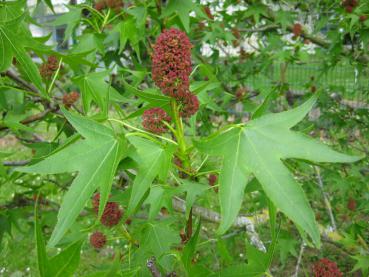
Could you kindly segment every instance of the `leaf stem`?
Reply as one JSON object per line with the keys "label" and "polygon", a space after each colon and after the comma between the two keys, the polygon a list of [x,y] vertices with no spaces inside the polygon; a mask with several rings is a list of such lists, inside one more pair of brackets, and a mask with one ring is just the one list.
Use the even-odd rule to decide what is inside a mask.
{"label": "leaf stem", "polygon": [[172,113],[174,116],[175,129],[174,134],[176,138],[179,148],[179,157],[182,161],[185,169],[188,171],[190,167],[189,158],[188,160],[187,152],[187,148],[186,143],[184,137],[184,133],[182,120],[179,113],[179,108],[174,98],[171,102]]}
{"label": "leaf stem", "polygon": [[47,93],[49,96],[53,87],[57,77],[60,71],[61,66],[63,59],[62,57],[59,62],[57,71],[56,72],[53,77],[52,81],[48,89]]}
{"label": "leaf stem", "polygon": [[117,122],[129,128],[137,131],[141,133],[146,134],[150,136],[154,136],[171,143],[175,145],[178,145],[177,142],[174,141],[168,138],[154,134],[151,133],[138,128],[131,125],[127,123],[117,119],[111,118],[110,118],[107,120]]}

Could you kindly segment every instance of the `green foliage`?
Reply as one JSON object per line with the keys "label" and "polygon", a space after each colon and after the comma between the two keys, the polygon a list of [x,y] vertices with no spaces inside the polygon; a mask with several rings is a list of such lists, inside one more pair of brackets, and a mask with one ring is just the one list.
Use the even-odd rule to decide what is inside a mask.
{"label": "green foliage", "polygon": [[[365,1],[282,1],[212,1],[153,0],[145,1],[72,1],[63,8],[51,0],[39,0],[30,8],[28,1],[0,1],[0,246],[1,274],[8,276],[156,276],[152,269],[164,276],[271,276],[313,275],[313,265],[318,259],[327,258],[337,264],[343,275],[368,275],[369,220],[368,215],[368,122],[369,4]],[[191,43],[191,58],[184,55],[182,41],[173,38],[160,45],[165,48],[160,57],[156,55],[158,37],[169,28],[181,30]],[[184,115],[187,107],[197,112],[189,118]],[[162,108],[168,116],[162,121],[164,112],[147,111],[154,108]],[[156,68],[166,68],[161,77],[155,76]],[[103,222],[108,218],[118,223],[108,227]],[[172,97],[160,90],[158,84],[163,90],[174,88]],[[98,242],[91,234],[99,231]],[[147,261],[154,261],[153,267],[148,268]]]}
{"label": "green foliage", "polygon": [[356,162],[359,158],[341,154],[330,149],[325,146],[289,129],[294,126],[307,114],[312,107],[316,99],[313,97],[302,105],[293,110],[276,114],[269,114],[249,122],[244,126],[236,126],[220,133],[220,134],[196,143],[197,148],[211,155],[222,155],[224,160],[220,176],[220,202],[222,214],[222,223],[219,228],[219,233],[224,233],[233,223],[241,207],[245,187],[250,173],[254,174],[261,184],[268,197],[272,200],[274,204],[300,227],[310,235],[316,245],[320,245],[319,231],[314,216],[303,191],[290,174],[287,168],[283,165],[282,160],[292,158],[320,162]]}
{"label": "green foliage", "polygon": [[97,123],[89,119],[69,112],[65,110],[63,112],[68,120],[84,139],[62,147],[54,152],[44,160],[32,166],[20,168],[19,171],[46,174],[54,173],[74,172],[78,171],[78,175],[75,179],[67,193],[64,195],[63,202],[58,215],[58,222],[49,241],[49,246],[55,246],[72,225],[79,214],[96,189],[99,189],[101,194],[100,201],[99,214],[101,215],[109,196],[111,185],[115,171],[126,149],[125,139],[121,136],[114,134],[113,130],[103,125]]}

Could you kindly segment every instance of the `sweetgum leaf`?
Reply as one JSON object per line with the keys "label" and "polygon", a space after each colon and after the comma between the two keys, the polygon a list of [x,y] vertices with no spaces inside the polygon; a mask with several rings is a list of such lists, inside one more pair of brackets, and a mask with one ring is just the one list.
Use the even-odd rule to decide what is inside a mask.
{"label": "sweetgum leaf", "polygon": [[[5,48],[0,50],[0,69],[2,70],[6,69],[9,65],[9,56],[11,59],[14,55],[22,68],[26,76],[40,91],[44,97],[47,97],[45,89],[42,84],[42,80],[37,67],[34,63],[31,58],[27,53],[24,47],[24,42],[17,35],[17,30],[18,24],[15,24],[15,26],[8,26],[0,24],[0,47],[1,45]],[[7,55],[6,57],[2,58],[3,55]]]}
{"label": "sweetgum leaf", "polygon": [[77,241],[68,247],[57,255],[51,258],[49,262],[50,262],[49,276],[59,277],[62,276],[73,276],[73,275],[78,267],[80,260],[81,248],[83,241]]}
{"label": "sweetgum leaf", "polygon": [[320,162],[355,162],[360,158],[339,153],[331,149],[326,145],[290,129],[303,119],[315,103],[317,97],[313,97],[302,105],[289,111],[265,115],[249,122],[245,125],[238,125],[220,133],[195,143],[199,150],[212,155],[223,156],[223,164],[219,178],[220,188],[219,194],[222,219],[218,232],[223,233],[231,226],[235,219],[241,206],[247,179],[251,174],[256,177],[267,195],[277,208],[283,212],[299,227],[308,233],[316,245],[320,246],[320,236],[313,212],[300,185],[295,180],[281,160],[292,158]]}
{"label": "sweetgum leaf", "polygon": [[19,171],[24,172],[46,174],[52,174],[70,172],[78,172],[78,176],[74,180],[64,197],[58,215],[58,220],[48,243],[49,246],[55,246],[74,222],[85,205],[97,188],[101,188],[99,214],[100,216],[107,201],[116,169],[126,149],[126,143],[125,139],[116,137],[113,130],[92,120],[76,114],[71,113],[64,109],[62,111],[67,119],[84,139],[78,141],[70,144],[56,151],[45,159],[38,163],[31,166],[19,168]]}
{"label": "sweetgum leaf", "polygon": [[248,262],[247,264],[239,264],[226,268],[220,272],[220,276],[225,276],[234,277],[238,276],[247,277],[258,277],[265,276],[265,272],[267,271],[268,267],[268,257],[266,253],[260,251],[248,243],[246,246],[246,250]]}
{"label": "sweetgum leaf", "polygon": [[134,181],[130,198],[127,211],[127,214],[132,214],[139,204],[152,183],[157,176],[162,180],[165,180],[168,172],[174,149],[169,146],[163,147],[149,140],[138,137],[130,137],[129,140],[134,146],[136,148],[138,155],[134,157],[139,165],[137,174]]}

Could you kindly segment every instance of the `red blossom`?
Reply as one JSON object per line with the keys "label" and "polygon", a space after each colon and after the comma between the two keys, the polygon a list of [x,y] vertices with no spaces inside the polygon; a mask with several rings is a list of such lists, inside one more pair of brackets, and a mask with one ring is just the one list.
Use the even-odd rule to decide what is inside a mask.
{"label": "red blossom", "polygon": [[294,36],[298,37],[299,36],[302,34],[302,25],[299,23],[295,23],[293,26],[292,31],[294,35]]}
{"label": "red blossom", "polygon": [[106,8],[109,8],[113,10],[117,13],[123,8],[124,4],[122,0],[101,0],[95,4],[95,9],[99,11],[100,11]]}
{"label": "red blossom", "polygon": [[343,276],[336,263],[326,258],[322,258],[314,264],[313,268],[313,272],[315,277],[341,277]]}
{"label": "red blossom", "polygon": [[352,211],[355,211],[357,206],[357,203],[355,199],[351,198],[350,198],[347,204],[347,208]]}
{"label": "red blossom", "polygon": [[196,113],[198,111],[199,107],[199,101],[197,96],[189,92],[187,92],[187,93],[183,95],[181,99],[179,99],[180,104],[182,105],[181,108],[180,112],[181,116],[186,118],[190,117]]}
{"label": "red blossom", "polygon": [[152,77],[156,85],[162,90],[163,94],[167,95],[176,99],[180,98],[189,90],[189,76],[192,70],[191,61],[191,51],[192,45],[189,39],[185,33],[175,28],[168,29],[159,35],[153,48],[154,50],[152,58]]}
{"label": "red blossom", "polygon": [[100,11],[104,9],[105,9],[106,6],[105,1],[100,1],[96,3],[94,8],[98,11]]}
{"label": "red blossom", "polygon": [[103,233],[96,231],[90,237],[90,243],[94,248],[99,249],[103,247],[106,243],[106,237]]}
{"label": "red blossom", "polygon": [[218,179],[218,176],[214,174],[210,174],[208,178],[208,182],[210,186],[214,186],[216,183]]}
{"label": "red blossom", "polygon": [[119,11],[123,8],[124,4],[122,0],[105,0],[106,6],[110,8],[111,9],[113,9],[116,13],[121,12]]}
{"label": "red blossom", "polygon": [[359,5],[359,1],[357,0],[344,0],[342,3],[342,5],[346,7],[349,6],[353,7],[353,8]]}
{"label": "red blossom", "polygon": [[153,133],[159,134],[167,131],[167,126],[162,122],[165,121],[170,123],[171,119],[166,112],[162,109],[157,107],[158,108],[152,108],[147,110],[143,113],[142,120],[143,118],[142,124],[145,129]]}
{"label": "red blossom", "polygon": [[[107,202],[102,215],[101,218],[101,223],[109,228],[118,224],[121,218],[123,213],[119,206],[116,202]],[[96,214],[98,213],[99,207],[100,195],[101,194],[97,193],[92,200],[93,208]]]}
{"label": "red blossom", "polygon": [[39,69],[40,75],[45,79],[51,79],[51,78],[56,70],[58,69],[58,61],[57,57],[53,56],[49,56],[47,62],[42,64]]}
{"label": "red blossom", "polygon": [[78,100],[80,96],[78,92],[72,91],[74,92],[72,92],[68,94],[64,94],[63,97],[63,104],[68,108],[69,108]]}
{"label": "red blossom", "polygon": [[368,16],[366,15],[361,15],[359,19],[362,23],[363,22],[367,20],[368,18]]}

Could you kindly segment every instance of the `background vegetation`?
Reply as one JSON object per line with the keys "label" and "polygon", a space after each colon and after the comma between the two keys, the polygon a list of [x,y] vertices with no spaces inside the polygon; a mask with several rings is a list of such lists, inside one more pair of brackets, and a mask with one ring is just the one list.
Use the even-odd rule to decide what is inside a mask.
{"label": "background vegetation", "polygon": [[[50,21],[40,16],[40,11],[54,12],[53,0],[42,0],[31,10],[25,1],[0,1],[0,151],[0,276],[176,276],[340,276],[317,273],[318,261],[324,257],[345,276],[369,276],[368,121],[369,4],[364,1],[251,1],[246,0],[202,1],[179,0],[71,2],[67,12]],[[192,45],[190,91],[199,98],[200,107],[196,114],[179,124],[173,120],[179,113],[174,101],[161,93],[150,75],[157,37],[168,28],[177,28],[187,35]],[[173,119],[169,126],[175,131],[156,136],[142,128],[142,115],[146,109],[159,106],[166,110]],[[270,114],[290,110],[289,126],[298,131],[347,156],[287,135],[287,129]],[[267,140],[257,137],[258,151],[237,153],[234,138],[245,133],[245,149],[254,125],[267,135]],[[49,46],[50,36],[34,37],[29,26],[44,29],[56,26],[65,28],[64,43]],[[123,213],[119,223],[110,228],[100,220],[106,202]],[[106,239],[104,246],[96,250],[90,243],[91,233],[102,232]],[[284,172],[286,167],[292,175],[277,191],[278,172]],[[85,179],[95,175],[88,193],[70,189],[87,187]],[[280,148],[296,153],[280,161]],[[297,193],[282,197],[291,182]],[[104,200],[97,204],[92,201],[97,189]],[[227,179],[227,164],[238,174]],[[274,182],[264,179],[270,169]],[[246,164],[253,174],[246,174],[242,168]],[[282,205],[286,199],[294,200],[290,206]],[[264,119],[268,128],[258,125]],[[258,159],[255,153],[262,153],[259,164]],[[68,41],[70,47],[59,47]],[[218,200],[230,196],[228,202]],[[110,157],[109,149],[117,150]],[[181,139],[186,147],[181,151]],[[243,203],[238,212],[238,200]],[[287,120],[287,112],[281,116]]]}

